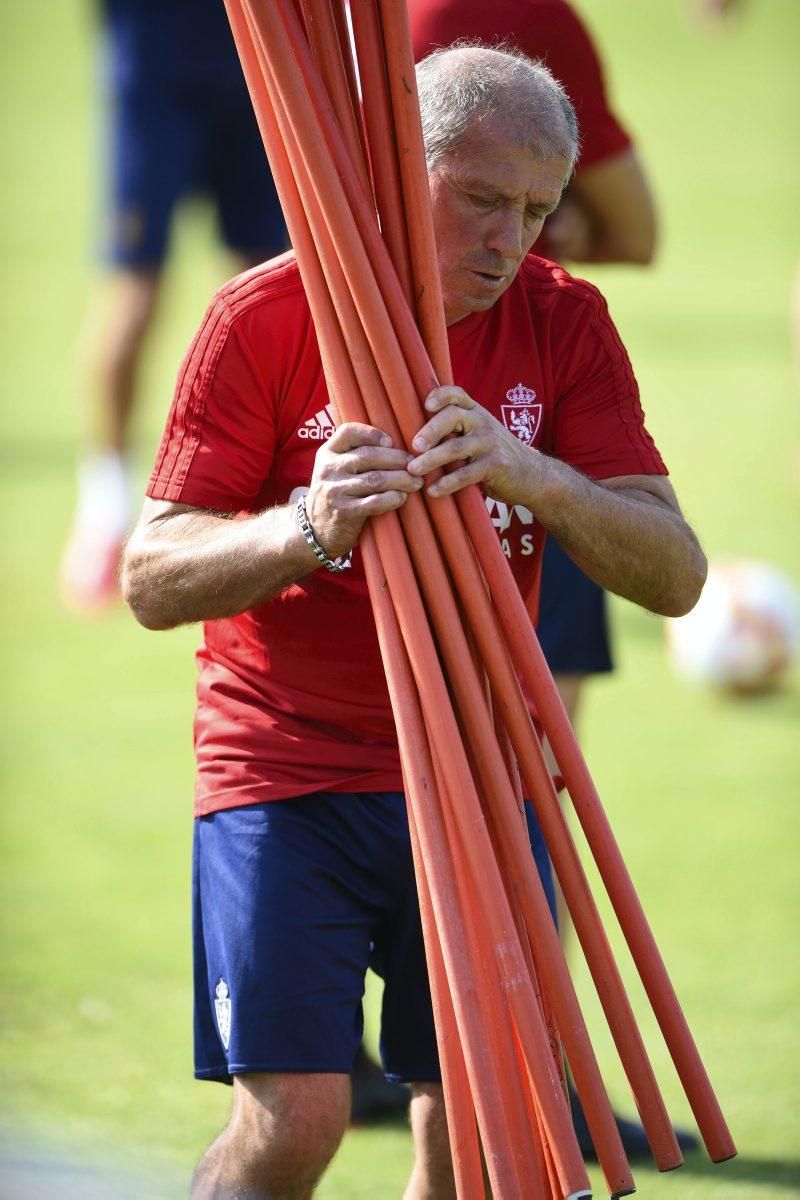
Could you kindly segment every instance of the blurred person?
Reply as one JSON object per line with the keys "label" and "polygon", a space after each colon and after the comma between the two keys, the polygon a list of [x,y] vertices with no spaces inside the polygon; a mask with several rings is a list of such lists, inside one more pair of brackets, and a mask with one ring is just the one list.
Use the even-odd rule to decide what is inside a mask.
{"label": "blurred person", "polygon": [[84,413],[76,511],[60,569],[61,596],[70,607],[85,614],[100,610],[119,598],[118,570],[122,544],[132,520],[131,420],[144,347],[156,312],[169,246],[171,222],[179,202],[193,193],[210,197],[216,209],[220,240],[234,258],[235,269],[243,270],[287,248],[288,239],[222,0],[101,0],[103,97],[109,111],[103,168],[105,197],[104,269],[82,336],[79,373]]}
{"label": "blurred person", "polygon": [[[319,351],[296,263],[287,255],[235,279],[218,293],[186,358],[142,513],[125,553],[124,594],[139,622],[155,630],[203,620],[196,732],[195,911],[196,1075],[234,1083],[232,1120],[198,1165],[192,1193],[196,1199],[246,1194],[298,1200],[311,1196],[343,1136],[349,1113],[349,1072],[360,1041],[363,979],[370,962],[383,974],[382,1048],[387,1074],[412,1084],[411,1120],[417,1156],[405,1200],[452,1197],[454,1187],[395,729],[358,544],[365,520],[400,506],[439,467],[459,461],[460,468],[427,485],[432,499],[475,482],[515,514],[504,534],[511,568],[524,592],[535,586],[545,532],[551,532],[598,582],[655,611],[677,613],[693,607],[705,577],[705,557],[681,512],[645,423],[632,370],[599,292],[552,263],[528,254],[570,176],[578,145],[574,109],[549,71],[524,57],[475,46],[431,56],[417,68],[446,322],[457,383],[431,392],[411,456],[380,430],[355,422],[333,429]],[[526,805],[533,854],[552,904],[550,865],[530,805]]]}

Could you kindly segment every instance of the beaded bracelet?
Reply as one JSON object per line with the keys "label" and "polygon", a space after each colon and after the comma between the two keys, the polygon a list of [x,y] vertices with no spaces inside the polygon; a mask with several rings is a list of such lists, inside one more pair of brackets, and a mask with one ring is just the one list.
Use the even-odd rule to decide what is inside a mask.
{"label": "beaded bracelet", "polygon": [[296,502],[295,515],[299,529],[307,543],[321,564],[328,570],[332,572],[340,572],[350,568],[352,552],[335,560],[330,558],[316,539],[308,518],[306,507],[305,495],[301,495]]}

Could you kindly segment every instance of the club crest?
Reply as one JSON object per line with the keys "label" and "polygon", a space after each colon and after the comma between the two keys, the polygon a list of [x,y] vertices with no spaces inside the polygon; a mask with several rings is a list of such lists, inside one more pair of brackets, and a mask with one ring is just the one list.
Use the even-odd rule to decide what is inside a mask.
{"label": "club crest", "polygon": [[220,978],[215,990],[216,997],[214,1002],[215,1006],[217,1023],[221,1040],[226,1051],[229,1047],[231,1023],[231,1003],[227,985],[224,980]]}
{"label": "club crest", "polygon": [[533,403],[536,399],[536,392],[520,383],[507,391],[506,398],[509,403],[501,405],[503,421],[507,429],[526,445],[532,445],[539,430],[542,414],[542,403]]}

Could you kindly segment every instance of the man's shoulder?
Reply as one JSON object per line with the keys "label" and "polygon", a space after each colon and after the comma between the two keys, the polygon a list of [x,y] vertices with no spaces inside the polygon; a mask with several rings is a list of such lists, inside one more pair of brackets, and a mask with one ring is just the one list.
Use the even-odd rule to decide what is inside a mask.
{"label": "man's shoulder", "polygon": [[579,312],[586,313],[587,308],[596,313],[605,307],[605,302],[598,288],[589,282],[572,274],[561,265],[534,254],[529,254],[523,261],[517,276],[533,311],[549,310],[566,319]]}
{"label": "man's shoulder", "polygon": [[269,316],[274,316],[275,306],[286,307],[289,311],[308,312],[308,306],[294,251],[290,251],[260,264],[234,277],[220,288],[214,302],[233,319],[262,310]]}

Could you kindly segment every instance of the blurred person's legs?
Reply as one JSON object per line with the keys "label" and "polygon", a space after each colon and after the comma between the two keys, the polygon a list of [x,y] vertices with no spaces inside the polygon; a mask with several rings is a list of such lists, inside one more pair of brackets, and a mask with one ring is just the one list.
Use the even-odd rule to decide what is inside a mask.
{"label": "blurred person's legs", "polygon": [[138,377],[149,330],[156,314],[173,215],[178,202],[193,191],[212,196],[217,208],[221,239],[233,257],[232,270],[242,271],[286,248],[288,239],[247,94],[243,91],[187,90],[166,85],[125,89],[114,97],[110,113],[106,181],[109,230],[105,249],[106,269],[97,287],[81,341],[79,372],[83,414],[77,502],[71,534],[61,564],[61,593],[69,607],[88,613],[102,609],[119,597],[118,569],[122,545],[132,519],[131,425],[136,401]]}

